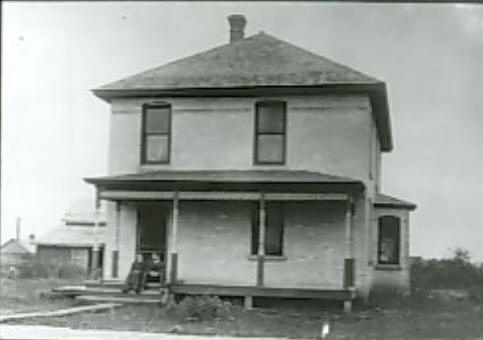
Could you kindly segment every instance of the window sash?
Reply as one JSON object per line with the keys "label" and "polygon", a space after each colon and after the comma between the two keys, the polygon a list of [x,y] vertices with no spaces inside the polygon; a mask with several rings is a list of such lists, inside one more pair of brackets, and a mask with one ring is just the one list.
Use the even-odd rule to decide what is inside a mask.
{"label": "window sash", "polygon": [[286,156],[286,106],[284,102],[259,102],[256,106],[255,129],[255,164],[284,164]]}
{"label": "window sash", "polygon": [[378,264],[396,265],[400,264],[400,255],[401,227],[400,218],[393,216],[383,216],[378,218],[378,230],[379,234],[378,241]]}
{"label": "window sash", "polygon": [[146,164],[166,164],[170,162],[171,136],[171,105],[146,105],[143,109],[142,134],[142,138],[141,163]]}

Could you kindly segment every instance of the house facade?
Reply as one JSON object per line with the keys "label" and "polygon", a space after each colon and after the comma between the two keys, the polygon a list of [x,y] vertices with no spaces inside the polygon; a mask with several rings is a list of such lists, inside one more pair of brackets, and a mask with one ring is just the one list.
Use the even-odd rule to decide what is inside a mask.
{"label": "house facade", "polygon": [[98,206],[105,205],[107,215],[104,280],[124,280],[136,253],[159,253],[166,264],[166,280],[172,294],[211,294],[244,296],[247,303],[257,296],[327,298],[343,299],[348,307],[356,296],[365,297],[377,286],[387,286],[407,290],[409,286],[409,211],[415,208],[413,204],[380,193],[381,153],[393,150],[385,83],[264,33],[244,38],[245,19],[241,15],[230,16],[230,42],[217,48],[120,80],[94,90],[96,95],[111,105],[109,172],[108,176],[85,179],[97,188]]}

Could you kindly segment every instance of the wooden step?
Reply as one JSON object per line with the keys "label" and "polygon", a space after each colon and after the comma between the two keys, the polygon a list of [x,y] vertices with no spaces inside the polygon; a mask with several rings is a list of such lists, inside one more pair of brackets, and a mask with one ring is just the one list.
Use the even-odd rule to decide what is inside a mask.
{"label": "wooden step", "polygon": [[119,303],[142,304],[158,304],[163,302],[163,296],[159,294],[155,296],[140,295],[128,294],[124,294],[120,295],[81,295],[74,298],[79,302],[92,303],[101,303],[99,302],[106,303],[108,302],[113,303]]}

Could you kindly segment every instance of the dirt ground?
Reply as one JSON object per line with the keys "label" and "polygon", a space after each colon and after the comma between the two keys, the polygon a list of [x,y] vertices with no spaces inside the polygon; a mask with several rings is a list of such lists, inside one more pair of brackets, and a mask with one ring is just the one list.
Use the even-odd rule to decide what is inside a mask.
{"label": "dirt ground", "polygon": [[[208,334],[242,336],[259,336],[299,338],[315,338],[319,334],[323,317],[330,321],[331,339],[389,339],[393,338],[406,339],[463,339],[483,337],[483,303],[467,300],[443,300],[419,296],[420,297],[390,299],[367,305],[356,305],[353,313],[349,315],[343,313],[339,304],[310,301],[257,301],[260,308],[245,310],[235,302],[227,314],[209,321],[194,321],[179,316],[167,309],[156,305],[126,305],[112,312],[85,313],[63,317],[37,318],[8,322],[14,324],[38,324],[85,329],[108,329],[153,332],[165,332],[187,334]],[[17,282],[15,288],[2,285],[2,292],[8,291],[9,296],[2,295],[0,299],[0,308],[20,311],[33,310],[49,310],[74,305],[73,300],[50,300],[39,297],[39,292],[60,282],[38,280],[34,282]]]}

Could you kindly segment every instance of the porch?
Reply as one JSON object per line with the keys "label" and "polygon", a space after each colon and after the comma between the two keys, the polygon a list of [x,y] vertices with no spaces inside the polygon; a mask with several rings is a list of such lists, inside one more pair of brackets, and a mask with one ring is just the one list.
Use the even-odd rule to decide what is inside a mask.
{"label": "porch", "polygon": [[[152,228],[165,230],[160,238],[165,243],[158,248],[164,255],[166,266],[166,279],[170,293],[178,295],[207,294],[226,296],[243,296],[248,306],[253,297],[284,297],[351,300],[355,297],[354,280],[353,230],[354,226],[354,200],[362,189],[360,182],[316,173],[287,171],[263,171],[243,173],[244,177],[230,178],[226,176],[214,177],[212,172],[207,172],[198,180],[183,178],[187,172],[177,172],[177,178],[172,178],[173,171],[156,172],[155,181],[152,173],[138,175],[137,179],[131,175],[87,180],[97,185],[99,202],[106,200],[114,203],[114,220],[107,225],[115,236],[108,248],[107,256],[111,256],[111,278],[121,280],[125,277],[126,258],[134,258],[134,254],[141,250],[139,232],[146,220],[139,211],[165,211]],[[122,215],[123,209],[135,212],[137,222],[131,228],[137,228],[136,249],[131,256],[120,256],[122,227],[126,223]],[[273,211],[275,205],[283,205],[285,234],[279,235],[272,225],[276,224]],[[277,242],[281,244],[282,249],[278,249]]]}

